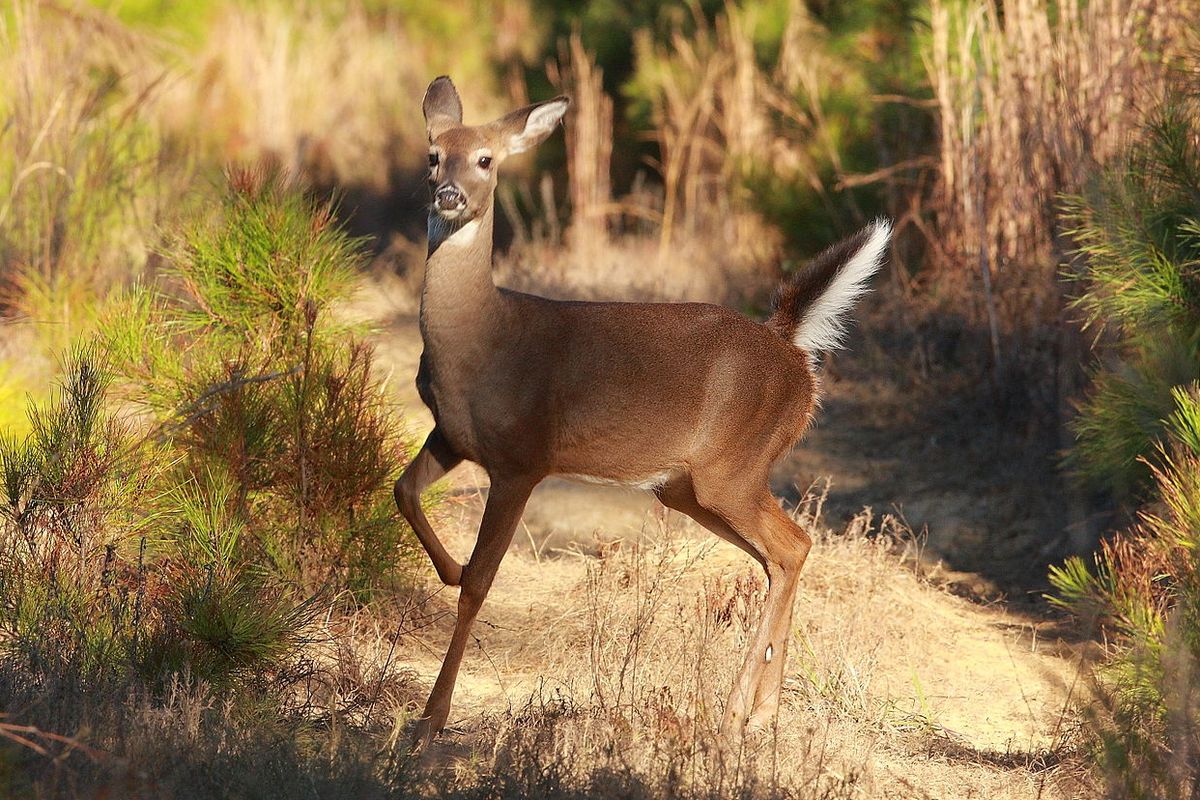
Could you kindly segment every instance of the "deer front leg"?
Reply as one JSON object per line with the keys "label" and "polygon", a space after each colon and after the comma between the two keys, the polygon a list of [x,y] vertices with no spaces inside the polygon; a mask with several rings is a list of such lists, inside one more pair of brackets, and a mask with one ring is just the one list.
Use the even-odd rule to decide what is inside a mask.
{"label": "deer front leg", "polygon": [[423,714],[414,731],[413,749],[423,749],[444,726],[448,716],[454,687],[472,625],[487,595],[499,566],[510,544],[527,500],[537,480],[515,479],[492,480],[477,542],[469,562],[462,568],[457,621],[445,658]]}
{"label": "deer front leg", "polygon": [[460,584],[463,567],[450,556],[433,530],[421,507],[420,499],[423,491],[460,463],[462,459],[453,453],[439,430],[435,427],[421,449],[395,484],[394,495],[397,506],[431,559],[440,579],[447,585],[456,586]]}

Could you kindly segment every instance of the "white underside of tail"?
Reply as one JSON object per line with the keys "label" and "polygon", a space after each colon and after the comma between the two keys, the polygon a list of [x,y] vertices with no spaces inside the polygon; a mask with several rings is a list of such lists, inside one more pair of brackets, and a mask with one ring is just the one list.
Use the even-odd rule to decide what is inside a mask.
{"label": "white underside of tail", "polygon": [[827,288],[806,310],[793,335],[793,342],[797,347],[810,351],[834,350],[840,347],[846,333],[846,316],[858,299],[867,291],[870,279],[882,263],[892,230],[891,223],[881,217],[869,226],[870,233],[864,245],[845,262]]}

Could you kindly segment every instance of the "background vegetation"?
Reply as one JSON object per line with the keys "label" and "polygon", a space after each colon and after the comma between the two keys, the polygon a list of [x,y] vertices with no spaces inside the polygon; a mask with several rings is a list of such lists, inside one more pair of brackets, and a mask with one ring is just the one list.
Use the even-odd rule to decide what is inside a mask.
{"label": "background vegetation", "polygon": [[[565,134],[507,172],[500,188],[500,281],[554,295],[705,299],[760,313],[777,276],[879,213],[898,222],[892,262],[873,302],[864,359],[968,455],[986,452],[971,469],[1021,480],[1049,528],[1021,551],[1021,586],[1037,585],[1054,562],[1053,597],[1104,643],[1079,748],[1112,797],[1185,796],[1200,775],[1196,704],[1189,677],[1200,651],[1200,163],[1192,0],[778,0],[566,3],[559,0],[416,0],[66,3],[19,0],[0,11],[0,466],[0,737],[0,793],[58,796],[115,791],[260,796],[308,780],[317,795],[392,796],[431,791],[425,775],[394,747],[420,691],[391,658],[366,661],[352,643],[380,619],[398,631],[429,614],[420,565],[386,491],[414,447],[365,327],[351,321],[351,301],[384,285],[411,308],[423,265],[424,132],[417,105],[431,76],[452,73],[473,121],[559,90],[576,99]],[[447,797],[589,792],[613,778],[632,796],[724,790],[723,777],[672,783],[696,754],[658,753],[663,771],[631,772],[612,761],[580,774],[554,738],[553,714],[512,732],[497,763],[557,756],[538,774],[500,769],[440,789]],[[180,766],[146,776],[135,768],[185,745],[194,752]],[[785,791],[739,774],[745,794]],[[226,785],[201,778],[201,767],[234,775]],[[850,778],[818,796],[854,796]]]}

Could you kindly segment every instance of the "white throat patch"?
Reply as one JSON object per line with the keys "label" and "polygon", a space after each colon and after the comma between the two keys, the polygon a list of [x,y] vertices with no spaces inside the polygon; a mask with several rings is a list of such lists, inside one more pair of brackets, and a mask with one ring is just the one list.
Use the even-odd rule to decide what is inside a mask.
{"label": "white throat patch", "polygon": [[434,249],[444,246],[461,247],[473,243],[478,233],[480,225],[479,217],[461,225],[453,220],[447,220],[435,213],[431,213],[428,218],[427,231],[430,249]]}

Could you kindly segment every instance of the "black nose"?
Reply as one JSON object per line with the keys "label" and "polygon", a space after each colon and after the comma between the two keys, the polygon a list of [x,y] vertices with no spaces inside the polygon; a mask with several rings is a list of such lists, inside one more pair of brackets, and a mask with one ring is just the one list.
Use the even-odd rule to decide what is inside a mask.
{"label": "black nose", "polygon": [[460,189],[452,185],[446,185],[436,190],[435,195],[435,202],[438,208],[442,210],[451,210],[459,207],[465,205],[466,201],[465,196]]}

